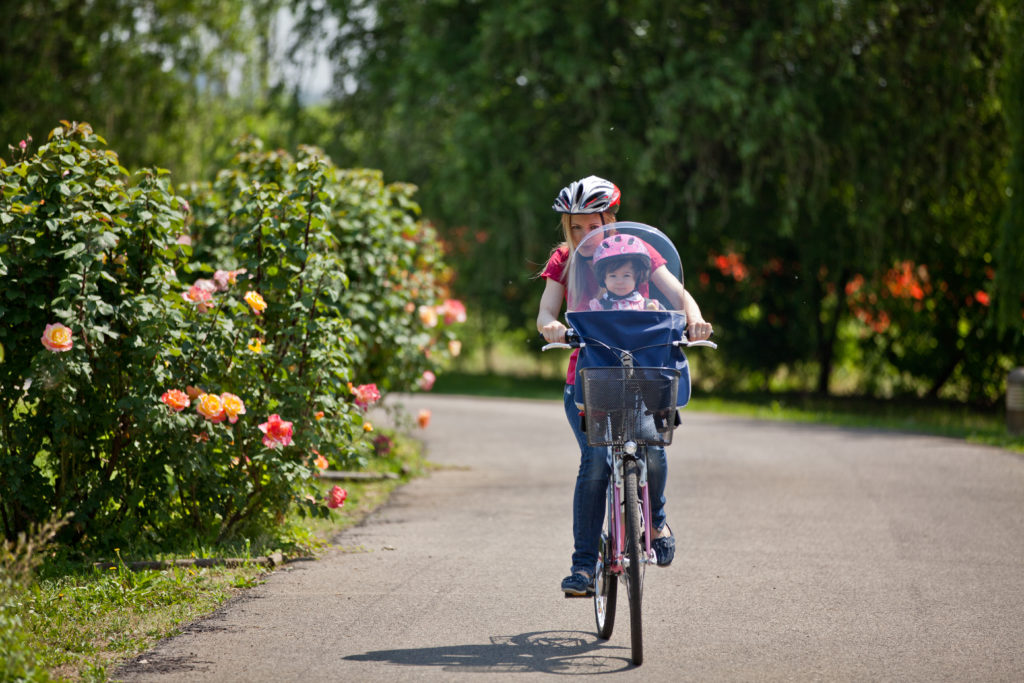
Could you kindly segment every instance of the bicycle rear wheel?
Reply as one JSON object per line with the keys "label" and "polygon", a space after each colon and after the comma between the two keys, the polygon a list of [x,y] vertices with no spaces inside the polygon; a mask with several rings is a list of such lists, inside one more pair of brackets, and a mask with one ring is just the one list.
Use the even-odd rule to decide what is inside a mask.
{"label": "bicycle rear wheel", "polygon": [[638,465],[635,459],[629,458],[623,463],[624,477],[624,511],[626,538],[626,582],[629,601],[631,636],[632,660],[635,665],[643,664],[642,616],[641,612],[644,565],[643,561],[644,549],[641,543],[641,518],[638,497]]}
{"label": "bicycle rear wheel", "polygon": [[[594,598],[595,617],[598,637],[606,640],[611,637],[615,621],[618,577],[611,572],[610,567],[611,559],[609,534],[602,534],[599,547],[599,553],[596,571],[596,580]],[[610,519],[608,525],[613,523]]]}

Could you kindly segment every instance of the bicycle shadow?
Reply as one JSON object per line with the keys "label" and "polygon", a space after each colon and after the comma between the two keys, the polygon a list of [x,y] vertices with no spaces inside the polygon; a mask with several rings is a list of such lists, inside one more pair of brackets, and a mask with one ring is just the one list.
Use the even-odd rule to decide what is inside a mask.
{"label": "bicycle shadow", "polygon": [[588,675],[614,673],[632,667],[629,648],[610,645],[593,634],[571,631],[546,631],[510,636],[491,636],[489,644],[445,646],[441,647],[382,650],[347,656],[346,661],[387,662],[400,665],[441,667],[444,671],[500,673],[518,673],[535,672],[566,675]]}

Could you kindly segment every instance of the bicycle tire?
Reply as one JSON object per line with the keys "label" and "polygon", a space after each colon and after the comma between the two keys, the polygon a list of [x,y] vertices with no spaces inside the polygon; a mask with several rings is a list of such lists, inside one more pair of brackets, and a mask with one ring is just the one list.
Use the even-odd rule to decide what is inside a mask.
{"label": "bicycle tire", "polygon": [[641,541],[641,525],[638,495],[638,465],[635,459],[629,458],[623,463],[624,477],[624,511],[626,538],[626,579],[629,604],[630,617],[632,660],[635,665],[643,664],[642,612],[643,562],[644,551]]}
{"label": "bicycle tire", "polygon": [[[605,640],[610,638],[614,628],[616,609],[618,577],[611,572],[609,564],[609,533],[604,533],[600,540],[598,562],[597,561],[594,599],[595,617],[598,637]],[[607,523],[610,527],[613,522],[609,519]]]}

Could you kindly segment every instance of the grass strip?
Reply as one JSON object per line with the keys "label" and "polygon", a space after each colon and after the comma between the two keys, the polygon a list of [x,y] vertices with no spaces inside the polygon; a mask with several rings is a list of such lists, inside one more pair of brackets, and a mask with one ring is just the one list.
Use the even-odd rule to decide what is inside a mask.
{"label": "grass strip", "polygon": [[[329,518],[289,518],[276,536],[239,543],[140,557],[118,551],[113,558],[71,558],[68,552],[59,548],[47,550],[32,576],[14,576],[0,565],[0,680],[48,681],[59,680],[106,681],[118,665],[153,647],[157,642],[180,632],[181,627],[209,614],[239,592],[263,582],[269,569],[259,560],[276,555],[291,558],[312,557],[331,547],[331,541],[346,529],[357,524],[386,500],[395,488],[432,468],[424,459],[420,442],[394,435],[392,453],[368,462],[367,469],[396,475],[392,477],[340,482],[328,478],[318,482],[322,493],[340,483],[349,494],[344,506],[334,511]],[[132,569],[132,564],[156,562],[160,569]],[[233,567],[216,561],[223,558],[234,558]]]}

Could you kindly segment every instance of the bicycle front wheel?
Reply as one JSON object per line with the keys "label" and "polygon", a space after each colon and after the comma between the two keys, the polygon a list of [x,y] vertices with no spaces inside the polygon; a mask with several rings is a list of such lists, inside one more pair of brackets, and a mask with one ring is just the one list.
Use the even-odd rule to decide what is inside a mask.
{"label": "bicycle front wheel", "polygon": [[642,617],[641,613],[644,564],[644,550],[641,540],[641,516],[638,495],[638,465],[635,459],[630,458],[623,463],[624,477],[624,511],[626,538],[626,579],[629,602],[631,634],[632,660],[635,665],[641,665],[643,660]]}

